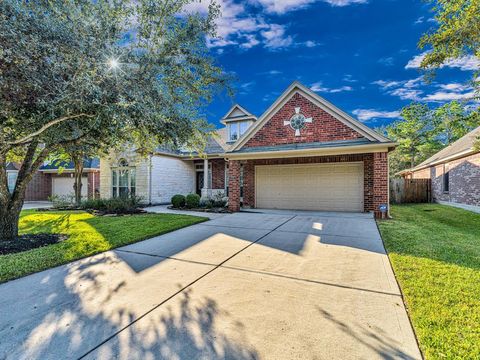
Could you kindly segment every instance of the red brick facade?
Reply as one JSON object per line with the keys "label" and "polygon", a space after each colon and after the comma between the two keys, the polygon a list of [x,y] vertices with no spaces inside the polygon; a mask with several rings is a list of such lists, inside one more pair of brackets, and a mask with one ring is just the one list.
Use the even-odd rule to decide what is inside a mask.
{"label": "red brick facade", "polygon": [[[480,152],[469,156],[451,161],[444,164],[440,164],[416,171],[412,174],[407,176],[413,178],[430,178],[432,181],[432,195],[434,201],[442,201],[451,202],[475,206],[480,206]],[[449,171],[449,192],[444,191],[443,176],[445,171]]]}
{"label": "red brick facade", "polygon": [[212,189],[224,189],[225,187],[225,163],[226,163],[224,159],[213,159],[208,161],[211,162],[212,172]]}
{"label": "red brick facade", "polygon": [[228,204],[229,210],[235,212],[240,210],[240,161],[231,160],[229,163],[229,169],[228,167],[229,175],[229,199]]}
{"label": "red brick facade", "polygon": [[241,161],[244,170],[244,188],[243,205],[249,207],[255,207],[255,166],[262,165],[276,165],[299,164],[349,162],[356,162],[361,161],[364,165],[364,211],[377,211],[379,204],[388,204],[388,170],[387,153],[366,153],[364,154],[357,154],[330,156],[300,157],[298,158],[286,158],[251,160]]}
{"label": "red brick facade", "polygon": [[[25,201],[47,201],[52,194],[52,179],[55,177],[72,177],[71,173],[64,173],[60,174],[52,173],[47,173],[39,171],[34,174],[32,179],[27,186],[25,197]],[[99,198],[100,180],[100,173],[98,172],[90,172],[86,173],[88,180],[87,184],[83,183],[82,186],[87,186],[88,197],[92,198],[95,193],[95,197]]]}
{"label": "red brick facade", "polygon": [[25,201],[43,201],[48,200],[48,198],[52,193],[52,183],[51,174],[46,174],[42,172],[36,172],[27,186],[25,196]]}
{"label": "red brick facade", "polygon": [[[279,111],[275,113],[271,119],[250,139],[246,143],[243,147],[249,147],[268,146],[284,144],[314,142],[322,142],[357,139],[362,137],[359,133],[344,124],[326,112],[315,105],[297,92]],[[300,112],[307,118],[312,117],[312,123],[306,123],[306,125],[301,131],[301,136],[295,136],[295,131],[289,126],[284,126],[284,121],[290,119],[295,113],[295,107],[300,107]]]}

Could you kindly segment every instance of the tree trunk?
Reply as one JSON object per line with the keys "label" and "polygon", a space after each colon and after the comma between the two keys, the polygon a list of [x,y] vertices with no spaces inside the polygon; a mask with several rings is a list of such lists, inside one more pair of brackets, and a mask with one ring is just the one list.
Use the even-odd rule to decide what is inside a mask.
{"label": "tree trunk", "polygon": [[0,241],[5,240],[11,240],[15,239],[18,235],[18,226],[19,222],[20,214],[23,204],[23,199],[15,203],[11,200],[6,204],[0,204],[1,207],[0,212]]}
{"label": "tree trunk", "polygon": [[74,166],[75,170],[74,177],[74,185],[75,199],[75,203],[78,207],[79,206],[81,205],[82,195],[82,178],[84,166],[83,165],[83,156],[77,156],[79,155],[73,157]]}

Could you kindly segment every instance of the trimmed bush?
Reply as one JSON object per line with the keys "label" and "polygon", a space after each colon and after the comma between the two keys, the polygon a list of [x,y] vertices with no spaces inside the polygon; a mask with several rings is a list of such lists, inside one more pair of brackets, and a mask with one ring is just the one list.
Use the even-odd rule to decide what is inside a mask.
{"label": "trimmed bush", "polygon": [[189,208],[198,208],[200,204],[200,196],[197,194],[191,193],[186,196],[186,206]]}
{"label": "trimmed bush", "polygon": [[174,208],[182,208],[185,206],[186,200],[185,196],[184,196],[180,194],[176,194],[171,198],[171,202]]}
{"label": "trimmed bush", "polygon": [[82,202],[81,207],[86,210],[95,210],[111,214],[125,214],[138,212],[138,210],[141,206],[142,197],[131,196],[129,197],[124,197],[105,199],[96,199],[86,200]]}

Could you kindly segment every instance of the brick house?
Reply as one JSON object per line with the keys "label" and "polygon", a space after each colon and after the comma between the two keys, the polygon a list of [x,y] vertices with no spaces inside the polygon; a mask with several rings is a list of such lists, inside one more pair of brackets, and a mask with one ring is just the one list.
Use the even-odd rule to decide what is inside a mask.
{"label": "brick house", "polygon": [[[74,193],[73,185],[74,181],[73,177],[74,169],[73,163],[61,162],[56,162],[52,163],[44,163],[34,175],[32,179],[27,186],[25,197],[25,201],[47,201],[51,195],[63,196],[70,195]],[[99,196],[100,183],[99,162],[98,158],[84,160],[84,176],[82,180],[82,196],[90,198]],[[19,170],[21,165],[12,162],[7,164],[7,176],[9,190],[13,191]]]}
{"label": "brick house", "polygon": [[461,206],[476,211],[480,211],[480,151],[474,147],[474,143],[480,135],[480,126],[455,142],[440,151],[414,168],[403,170],[397,174],[405,178],[419,178],[432,180],[432,196],[434,201],[448,205]]}
{"label": "brick house", "polygon": [[168,203],[174,194],[196,192],[203,196],[228,195],[230,211],[239,211],[241,207],[337,211],[374,212],[378,215],[379,205],[388,204],[388,152],[394,148],[395,144],[345,113],[298,82],[293,82],[285,92],[258,118],[239,105],[233,106],[220,122],[226,126],[217,131],[218,136],[209,140],[203,157],[183,151],[159,148],[147,157],[142,157],[132,150],[112,154],[100,160],[100,192],[102,197],[118,196],[127,193],[134,193],[145,198],[148,203]]}

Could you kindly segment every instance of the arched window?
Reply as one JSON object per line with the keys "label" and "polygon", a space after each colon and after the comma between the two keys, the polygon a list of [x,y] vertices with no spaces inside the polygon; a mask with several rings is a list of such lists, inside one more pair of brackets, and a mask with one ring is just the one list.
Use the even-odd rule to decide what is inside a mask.
{"label": "arched window", "polygon": [[136,189],[136,170],[134,166],[129,166],[127,159],[120,159],[117,166],[112,167],[112,197],[126,197],[135,195]]}

